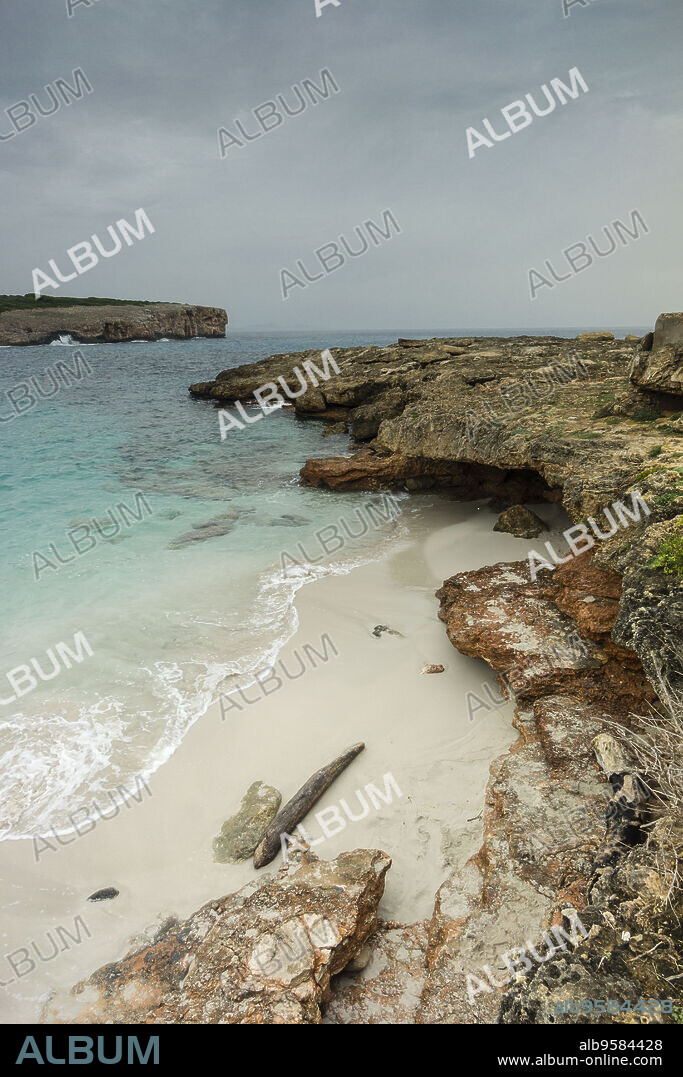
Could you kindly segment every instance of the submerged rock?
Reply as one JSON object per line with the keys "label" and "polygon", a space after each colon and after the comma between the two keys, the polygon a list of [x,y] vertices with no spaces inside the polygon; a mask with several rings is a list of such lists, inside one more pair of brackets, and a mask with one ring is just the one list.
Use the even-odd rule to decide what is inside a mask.
{"label": "submerged rock", "polygon": [[519,538],[534,538],[548,529],[546,524],[536,513],[522,505],[514,505],[502,513],[494,527],[494,531],[508,533]]}
{"label": "submerged rock", "polygon": [[208,903],[187,920],[169,929],[160,940],[104,967],[66,993],[56,995],[47,1004],[42,1017],[43,1023],[294,1024],[320,1023],[322,1002],[329,996],[330,982],[362,949],[377,927],[377,912],[391,860],[379,850],[355,850],[326,863],[308,852],[274,876],[266,877],[236,893]]}
{"label": "submerged rock", "polygon": [[259,526],[267,525],[268,526],[282,527],[284,526],[297,527],[311,523],[310,518],[295,514],[286,513],[278,517],[272,518],[262,521],[258,521]]}
{"label": "submerged rock", "polygon": [[204,522],[192,525],[192,530],[184,533],[174,539],[168,544],[167,549],[174,550],[184,548],[190,545],[226,535],[230,533],[242,517],[256,511],[248,508],[230,510]]}
{"label": "submerged rock", "polygon": [[252,856],[266,829],[276,816],[281,804],[282,796],[278,790],[260,781],[256,781],[252,784],[242,800],[239,811],[223,824],[220,835],[213,840],[214,860],[219,863],[237,864]]}

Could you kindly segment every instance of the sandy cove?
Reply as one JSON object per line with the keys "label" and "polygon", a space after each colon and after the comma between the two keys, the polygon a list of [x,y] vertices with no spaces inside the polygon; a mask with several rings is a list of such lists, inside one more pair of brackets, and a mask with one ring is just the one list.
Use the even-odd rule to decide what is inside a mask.
{"label": "sandy cove", "polygon": [[[336,489],[441,489],[460,502],[488,496],[503,504],[545,502],[541,513],[561,531],[635,490],[649,505],[647,519],[540,580],[529,576],[525,543],[493,534],[474,504],[425,509],[408,548],[383,563],[307,589],[301,598],[298,643],[312,642],[338,624],[340,659],[259,705],[263,736],[255,740],[248,714],[235,724],[227,767],[210,732],[211,757],[200,748],[211,715],[200,723],[159,777],[154,797],[115,829],[126,832],[126,879],[116,906],[100,907],[118,924],[121,953],[135,885],[135,920],[159,915],[158,893],[173,893],[180,917],[209,894],[228,893],[248,879],[248,867],[217,876],[205,843],[254,779],[272,782],[288,797],[311,772],[355,741],[369,747],[319,804],[322,810],[390,772],[404,794],[396,803],[349,827],[275,875],[252,882],[240,894],[211,900],[183,922],[137,942],[128,956],[50,1004],[46,1020],[266,1023],[391,1023],[553,1022],[568,998],[679,996],[680,902],[673,851],[681,845],[680,810],[673,800],[653,802],[647,783],[667,783],[667,735],[676,741],[680,696],[680,582],[662,566],[674,561],[681,490],[677,450],[680,346],[668,339],[683,315],[666,315],[642,341],[601,332],[565,339],[402,341],[387,349],[347,349],[340,354],[342,374],[296,403],[299,416],[351,424],[354,437],[371,443],[353,456],[307,461],[303,481]],[[452,703],[491,681],[454,658],[435,626],[432,587],[439,586],[439,614],[456,651],[487,662],[515,691],[515,748],[502,706],[466,730]],[[192,394],[221,403],[250,399],[256,387],[276,373],[287,379],[298,356],[276,356],[192,387]],[[529,961],[518,983],[511,966],[522,945],[530,952],[544,929],[571,926],[567,905],[582,912],[581,945]],[[656,764],[640,763],[648,781],[637,786],[632,734],[658,698],[661,705]],[[113,837],[96,845],[90,863],[108,874],[87,886],[116,885]],[[262,962],[296,924],[305,936],[299,957]],[[60,854],[60,871],[73,887],[85,839]],[[328,738],[311,738],[311,720],[343,708]],[[338,930],[332,943],[312,931],[322,912]],[[83,946],[60,987],[97,963],[83,958]],[[422,678],[412,658],[448,667],[443,675]],[[405,636],[372,638],[372,624],[388,624]],[[215,793],[237,774],[229,805]],[[621,782],[641,791],[632,802],[620,796]],[[368,716],[378,723],[383,737],[367,736]],[[499,409],[512,392],[516,405],[507,416]],[[610,729],[606,755],[595,747]],[[177,789],[194,789],[180,805]],[[108,923],[109,952],[116,934]]]}
{"label": "sandy cove", "polygon": [[[297,593],[298,630],[279,655],[291,670],[298,668],[292,652],[328,633],[340,654],[264,699],[222,719],[217,704],[192,728],[172,759],[148,780],[151,793],[69,845],[42,853],[36,865],[32,841],[3,842],[0,848],[3,917],[1,979],[7,982],[14,975],[5,955],[28,945],[36,966],[31,972],[14,957],[22,977],[3,989],[2,1021],[35,1020],[40,1010],[39,997],[54,988],[63,990],[104,963],[120,958],[136,937],[173,915],[183,918],[208,899],[234,891],[269,869],[256,873],[250,862],[237,866],[214,864],[211,842],[253,781],[260,779],[279,788],[287,800],[310,774],[351,743],[364,740],[367,749],[328,791],[304,823],[312,839],[323,836],[314,814],[345,799],[353,807],[355,791],[371,782],[383,790],[385,773],[392,773],[403,795],[323,842],[314,852],[327,860],[356,847],[385,849],[393,861],[379,913],[385,920],[409,923],[431,917],[436,889],[453,870],[464,865],[481,843],[484,794],[490,763],[515,740],[510,703],[479,712],[473,724],[468,720],[467,691],[482,696],[485,683],[494,698],[501,695],[489,667],[454,652],[438,619],[435,591],[456,565],[464,571],[486,563],[523,557],[534,542],[492,532],[496,516],[487,508],[419,496],[403,517],[410,534],[387,558],[305,586]],[[52,953],[46,933],[63,924],[75,936],[74,918],[80,914],[90,933],[49,962],[40,962],[30,945],[34,940],[45,957]],[[88,904],[87,895],[110,885],[121,891],[116,900]],[[423,665],[444,664],[444,674],[419,676]],[[371,634],[377,624],[388,625],[403,636]],[[562,521],[556,506],[542,507],[547,517]]]}

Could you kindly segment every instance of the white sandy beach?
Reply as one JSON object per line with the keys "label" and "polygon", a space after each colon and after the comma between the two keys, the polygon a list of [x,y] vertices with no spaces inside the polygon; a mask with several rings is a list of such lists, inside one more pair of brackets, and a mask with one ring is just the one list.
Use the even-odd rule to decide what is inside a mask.
{"label": "white sandy beach", "polygon": [[[481,811],[490,763],[516,740],[509,703],[468,719],[466,692],[481,694],[484,683],[497,695],[496,682],[485,664],[462,657],[452,648],[437,614],[436,589],[453,573],[524,556],[537,543],[492,532],[496,515],[486,508],[421,496],[404,516],[410,537],[384,559],[303,587],[296,597],[299,627],[280,655],[290,670],[298,668],[292,653],[309,642],[320,651],[320,635],[327,632],[339,654],[240,712],[232,709],[224,721],[216,704],[194,725],[173,757],[148,781],[151,792],[63,848],[43,851],[37,864],[30,840],[0,843],[0,898],[4,912],[0,941],[0,1021],[35,1020],[47,991],[70,986],[103,964],[120,958],[130,947],[132,938],[159,925],[169,914],[184,918],[207,900],[237,890],[256,874],[251,861],[235,866],[214,863],[212,841],[254,780],[277,786],[286,802],[311,774],[355,742],[364,741],[366,749],[326,793],[303,824],[313,840],[323,835],[314,814],[345,800],[357,812],[355,791],[370,783],[383,790],[385,774],[391,774],[403,794],[314,848],[326,860],[355,847],[380,847],[394,859],[379,915],[408,923],[430,916],[437,887],[480,846],[482,830]],[[75,935],[74,918],[80,914],[90,933],[47,962],[38,960],[32,942],[48,957],[54,952],[46,934],[62,925]],[[114,900],[88,904],[86,896],[105,886],[121,891]],[[564,518],[557,507],[545,505],[536,509],[561,532]],[[421,667],[432,662],[446,666],[443,675],[419,676]],[[375,625],[386,625],[403,635],[372,636]],[[26,946],[36,967],[23,961]],[[280,867],[280,857],[260,874]],[[6,955],[15,954],[16,976]]]}

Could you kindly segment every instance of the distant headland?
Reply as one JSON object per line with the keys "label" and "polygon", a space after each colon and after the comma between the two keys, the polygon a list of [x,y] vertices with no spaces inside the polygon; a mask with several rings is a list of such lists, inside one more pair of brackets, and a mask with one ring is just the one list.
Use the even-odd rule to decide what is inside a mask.
{"label": "distant headland", "polygon": [[0,295],[0,345],[18,346],[48,344],[68,334],[78,343],[98,343],[123,342],[132,340],[185,339],[196,337],[223,337],[228,319],[225,309],[184,304],[101,298],[36,297],[31,293],[25,295]]}

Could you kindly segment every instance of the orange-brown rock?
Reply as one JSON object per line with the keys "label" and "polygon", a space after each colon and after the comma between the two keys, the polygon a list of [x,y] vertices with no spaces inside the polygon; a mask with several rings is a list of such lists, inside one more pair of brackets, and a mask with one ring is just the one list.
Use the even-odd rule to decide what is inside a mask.
{"label": "orange-brown rock", "polygon": [[478,854],[440,888],[430,929],[426,976],[418,1023],[463,1023],[496,1021],[506,988],[513,982],[514,955],[532,946],[543,955],[548,949],[539,941],[544,930],[558,923],[566,905],[583,911],[589,901],[589,883],[605,829],[604,815],[612,790],[595,761],[591,740],[600,732],[628,723],[631,709],[643,714],[653,694],[634,654],[626,665],[608,636],[618,612],[619,580],[584,557],[565,565],[549,579],[532,581],[527,562],[503,564],[454,576],[439,590],[440,614],[452,643],[462,653],[488,661],[517,703],[514,723],[521,736],[509,753],[493,763],[484,808],[484,841]]}
{"label": "orange-brown rock", "polygon": [[541,573],[538,580],[532,582],[528,562],[509,563],[451,576],[437,593],[441,602],[439,616],[446,623],[449,639],[461,653],[487,661],[520,702],[558,691],[575,693],[577,697],[627,714],[629,710],[655,698],[635,654],[613,643],[609,636],[619,611],[620,580],[614,573],[592,566],[590,553],[559,567],[553,574]]}
{"label": "orange-brown rock", "polygon": [[[593,551],[589,551],[559,566],[551,575],[545,593],[561,611],[574,620],[584,636],[603,642],[611,633],[618,615],[622,589],[621,577],[617,573],[593,565]],[[549,579],[547,573],[543,579]]]}
{"label": "orange-brown rock", "polygon": [[303,482],[308,485],[340,490],[373,490],[385,488],[405,488],[411,491],[435,487],[448,490],[452,496],[465,500],[491,496],[506,502],[522,498],[558,502],[562,491],[550,489],[542,478],[535,473],[516,469],[500,469],[483,465],[473,465],[392,454],[379,454],[371,449],[363,449],[348,457],[313,459],[308,460],[300,473]]}
{"label": "orange-brown rock", "polygon": [[102,969],[64,995],[51,999],[42,1018],[47,1023],[101,1023],[292,1024],[321,1023],[321,1004],[328,998],[330,981],[360,951],[377,926],[376,910],[384,890],[384,877],[392,862],[383,852],[357,849],[327,863],[308,852],[282,869],[278,876],[253,883],[239,892],[209,903],[184,922],[170,924],[151,944]]}

